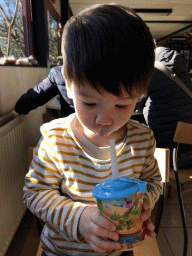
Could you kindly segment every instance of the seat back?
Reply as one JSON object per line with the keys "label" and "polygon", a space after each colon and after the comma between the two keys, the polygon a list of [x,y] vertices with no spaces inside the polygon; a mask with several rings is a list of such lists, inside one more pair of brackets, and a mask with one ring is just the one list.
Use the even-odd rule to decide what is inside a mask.
{"label": "seat back", "polygon": [[186,144],[191,144],[192,146],[192,123],[187,123],[179,121],[176,128],[175,134],[173,140],[174,142]]}
{"label": "seat back", "polygon": [[32,160],[35,153],[35,147],[29,147],[28,150],[28,166],[30,166]]}

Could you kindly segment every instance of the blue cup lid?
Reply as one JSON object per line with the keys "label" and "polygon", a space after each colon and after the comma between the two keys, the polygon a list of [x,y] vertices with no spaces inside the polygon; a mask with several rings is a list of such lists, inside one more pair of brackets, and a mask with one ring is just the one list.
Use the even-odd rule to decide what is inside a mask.
{"label": "blue cup lid", "polygon": [[130,196],[137,193],[138,192],[142,193],[146,193],[147,191],[147,183],[146,181],[142,181],[138,179],[125,176],[119,176],[118,180],[112,177],[105,180],[99,184],[94,187],[92,191],[92,195],[97,199],[105,200],[118,199],[123,198],[127,196]]}

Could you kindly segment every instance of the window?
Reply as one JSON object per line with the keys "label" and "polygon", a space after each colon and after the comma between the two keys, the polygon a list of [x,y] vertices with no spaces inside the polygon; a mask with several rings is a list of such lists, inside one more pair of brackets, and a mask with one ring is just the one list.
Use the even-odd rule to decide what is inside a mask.
{"label": "window", "polygon": [[0,54],[3,55],[13,55],[16,59],[20,57],[24,57],[25,55],[24,31],[24,30],[22,14],[22,4],[21,0],[1,0],[0,7]]}
{"label": "window", "polygon": [[51,66],[57,65],[57,58],[59,55],[59,43],[58,28],[58,24],[56,20],[53,17],[49,11],[47,11],[48,30],[49,46],[49,57],[51,62]]}

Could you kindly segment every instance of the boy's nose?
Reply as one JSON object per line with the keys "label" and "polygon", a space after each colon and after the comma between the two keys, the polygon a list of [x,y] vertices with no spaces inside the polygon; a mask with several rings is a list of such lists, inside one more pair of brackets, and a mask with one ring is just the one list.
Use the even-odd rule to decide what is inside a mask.
{"label": "boy's nose", "polygon": [[104,126],[105,125],[111,125],[113,121],[112,120],[111,114],[110,116],[108,113],[104,112],[103,113],[99,113],[96,118],[96,124]]}

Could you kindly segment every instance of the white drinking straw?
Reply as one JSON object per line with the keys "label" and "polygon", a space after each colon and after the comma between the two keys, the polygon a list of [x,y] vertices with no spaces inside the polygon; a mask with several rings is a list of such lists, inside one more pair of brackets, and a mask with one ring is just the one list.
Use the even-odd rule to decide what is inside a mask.
{"label": "white drinking straw", "polygon": [[110,153],[111,157],[112,173],[113,177],[117,179],[119,175],[118,173],[118,169],[117,160],[115,146],[115,142],[112,138],[110,141]]}

